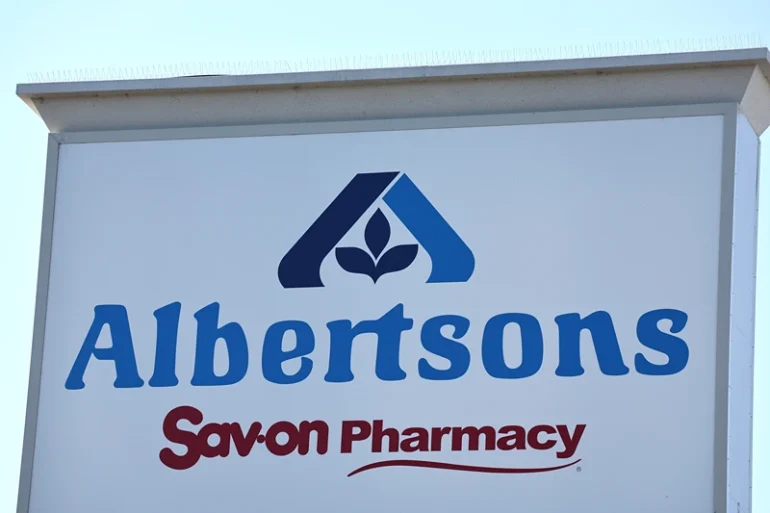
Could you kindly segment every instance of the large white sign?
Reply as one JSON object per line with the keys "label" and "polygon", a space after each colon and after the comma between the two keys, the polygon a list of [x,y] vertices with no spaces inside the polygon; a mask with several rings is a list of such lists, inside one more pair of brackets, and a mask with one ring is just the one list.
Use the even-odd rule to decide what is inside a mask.
{"label": "large white sign", "polygon": [[367,511],[672,513],[712,511],[714,482],[716,329],[723,116],[283,136],[61,145],[59,153],[54,229],[30,512],[360,512]]}

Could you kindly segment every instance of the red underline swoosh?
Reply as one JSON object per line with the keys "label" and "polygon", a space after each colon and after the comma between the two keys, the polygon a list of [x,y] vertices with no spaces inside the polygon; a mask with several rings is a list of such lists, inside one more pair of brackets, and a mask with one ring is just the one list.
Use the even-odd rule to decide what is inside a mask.
{"label": "red underline swoosh", "polygon": [[560,466],[532,468],[515,468],[475,466],[420,460],[408,460],[388,460],[372,463],[361,467],[348,474],[348,477],[373,469],[389,467],[413,467],[437,469],[470,472],[504,474],[522,474],[539,473],[555,471],[567,468],[579,463],[581,459]]}

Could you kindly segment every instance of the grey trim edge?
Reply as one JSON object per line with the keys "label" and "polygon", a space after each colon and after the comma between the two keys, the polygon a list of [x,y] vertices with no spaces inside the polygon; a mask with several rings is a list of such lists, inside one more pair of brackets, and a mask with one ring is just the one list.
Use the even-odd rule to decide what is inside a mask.
{"label": "grey trim edge", "polygon": [[125,142],[214,138],[256,137],[364,132],[404,130],[417,130],[472,127],[602,121],[616,121],[628,119],[640,119],[724,115],[734,104],[725,102],[686,105],[634,107],[562,111],[543,111],[527,113],[408,118],[340,121],[334,122],[319,122],[229,126],[193,128],[171,128],[81,132],[65,132],[51,134],[62,144]]}
{"label": "grey trim edge", "polygon": [[35,447],[41,382],[48,295],[53,235],[54,215],[59,153],[59,143],[54,136],[49,135],[48,140],[44,188],[44,193],[35,308],[25,423],[17,505],[17,513],[28,513],[30,504]]}
{"label": "grey trim edge", "polygon": [[714,513],[727,513],[728,499],[729,369],[730,328],[732,281],[733,211],[737,135],[738,105],[734,103],[724,115],[722,154],[723,163],[721,185],[718,268],[717,287],[716,351],[714,433]]}

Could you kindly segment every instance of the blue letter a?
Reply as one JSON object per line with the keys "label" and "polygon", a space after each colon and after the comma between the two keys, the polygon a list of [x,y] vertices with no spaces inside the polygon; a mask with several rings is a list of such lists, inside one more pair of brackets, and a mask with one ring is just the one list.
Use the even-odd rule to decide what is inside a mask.
{"label": "blue letter a", "polygon": [[[138,388],[144,384],[138,373],[126,308],[121,305],[97,305],[94,310],[94,319],[68,376],[65,383],[65,388],[72,390],[83,389],[85,385],[83,378],[86,368],[91,356],[99,360],[114,360],[116,372],[114,387],[119,388]],[[112,342],[112,346],[108,348],[95,348],[104,324],[109,326]]]}

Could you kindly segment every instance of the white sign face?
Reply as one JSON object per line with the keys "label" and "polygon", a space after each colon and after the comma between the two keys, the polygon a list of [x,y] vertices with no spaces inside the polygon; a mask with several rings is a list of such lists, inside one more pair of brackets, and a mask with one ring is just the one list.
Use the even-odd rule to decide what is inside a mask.
{"label": "white sign face", "polygon": [[33,513],[315,511],[356,512],[429,511],[648,513],[711,511],[713,496],[717,267],[722,151],[722,116],[316,135],[64,145],[60,149],[51,271],[30,508]]}

